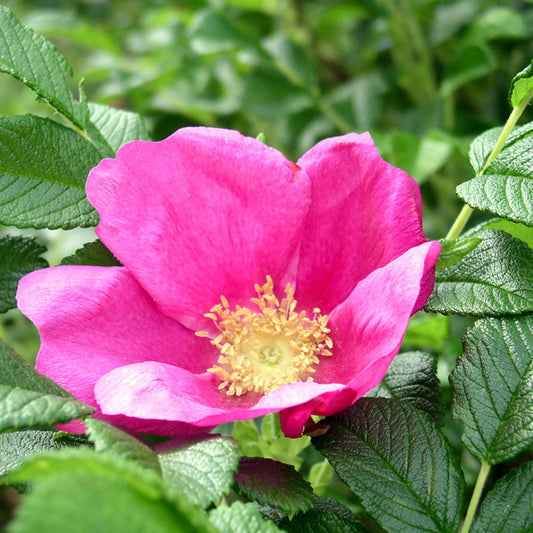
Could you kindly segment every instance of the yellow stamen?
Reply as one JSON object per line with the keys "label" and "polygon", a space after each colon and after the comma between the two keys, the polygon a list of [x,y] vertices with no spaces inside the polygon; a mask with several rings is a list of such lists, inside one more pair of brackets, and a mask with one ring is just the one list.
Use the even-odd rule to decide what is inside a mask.
{"label": "yellow stamen", "polygon": [[[331,356],[333,344],[328,334],[330,330],[327,326],[327,315],[321,315],[318,308],[313,309],[313,318],[307,317],[305,311],[295,312],[297,303],[294,299],[294,291],[289,283],[285,288],[285,297],[280,302],[273,292],[273,282],[271,277],[267,276],[264,286],[254,285],[258,296],[249,300],[258,307],[256,311],[239,305],[232,311],[226,298],[221,295],[221,304],[214,305],[205,316],[213,321],[220,333],[211,343],[221,351],[218,363],[207,371],[219,375],[221,379],[219,389],[227,389],[226,394],[239,396],[249,392],[265,394],[285,384],[302,381],[312,381],[320,356]],[[199,337],[206,337],[207,332],[195,332]]]}

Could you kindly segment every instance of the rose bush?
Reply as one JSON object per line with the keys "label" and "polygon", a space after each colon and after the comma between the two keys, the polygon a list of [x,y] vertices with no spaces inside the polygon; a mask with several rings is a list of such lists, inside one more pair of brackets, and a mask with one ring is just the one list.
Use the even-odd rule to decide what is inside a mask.
{"label": "rose bush", "polygon": [[[279,411],[285,435],[297,438],[311,415],[330,415],[348,406],[379,383],[400,346],[410,316],[423,306],[433,287],[439,243],[427,241],[422,231],[420,190],[412,177],[381,160],[369,134],[351,134],[321,141],[294,164],[273,148],[231,130],[185,127],[162,142],[131,142],[119,150],[116,159],[105,159],[91,171],[87,183],[87,196],[101,216],[96,233],[125,267],[61,266],[33,272],[19,282],[18,307],[38,326],[42,343],[36,368],[97,409],[97,416],[135,431],[173,436],[208,430],[221,423]],[[82,430],[72,423],[68,429]]]}

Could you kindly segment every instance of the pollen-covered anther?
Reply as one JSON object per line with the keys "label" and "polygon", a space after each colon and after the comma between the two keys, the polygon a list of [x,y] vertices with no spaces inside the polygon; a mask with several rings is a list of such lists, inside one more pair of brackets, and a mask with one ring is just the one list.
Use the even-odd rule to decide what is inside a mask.
{"label": "pollen-covered anther", "polygon": [[[231,310],[227,299],[221,295],[221,303],[213,306],[205,316],[213,321],[220,334],[210,342],[220,350],[218,363],[207,371],[219,375],[220,379],[219,389],[225,389],[227,394],[239,396],[249,392],[266,394],[283,385],[301,381],[311,381],[322,356],[331,356],[333,344],[329,336],[330,330],[327,326],[327,315],[321,315],[318,308],[313,309],[313,318],[308,317],[305,311],[296,312],[297,303],[294,297],[294,291],[289,283],[285,288],[285,296],[280,302],[273,292],[274,285],[271,277],[267,275],[266,282],[262,287],[256,283],[255,287],[258,297],[249,299],[256,309],[238,306]],[[197,332],[197,336],[206,337],[206,332]]]}

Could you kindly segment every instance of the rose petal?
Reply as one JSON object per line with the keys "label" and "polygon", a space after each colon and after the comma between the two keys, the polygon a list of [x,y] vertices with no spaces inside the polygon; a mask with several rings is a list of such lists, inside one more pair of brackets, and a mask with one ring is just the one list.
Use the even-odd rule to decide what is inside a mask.
{"label": "rose petal", "polygon": [[81,401],[95,405],[93,386],[99,378],[114,368],[136,362],[150,360],[179,365],[192,371],[204,371],[217,360],[218,352],[207,340],[199,338],[176,321],[162,314],[148,295],[124,268],[112,268],[81,266],[61,266],[32,272],[20,281],[17,298],[20,310],[38,326],[41,337],[41,348],[37,358],[37,369],[70,391]]}
{"label": "rose petal", "polygon": [[[328,323],[331,330],[330,336],[333,342],[333,357],[322,358],[314,377],[316,381],[323,383],[329,382],[348,383],[378,359],[386,356],[390,361],[398,350],[406,330],[409,319],[419,308],[415,306],[420,300],[420,293],[432,286],[434,278],[434,267],[440,251],[440,244],[436,242],[428,242],[409,250],[389,264],[373,272],[358,284],[347,299],[330,313]],[[381,380],[382,376],[376,376],[364,385],[365,393],[372,389]]]}
{"label": "rose petal", "polygon": [[175,318],[192,329],[204,329],[212,324],[202,316],[225,295],[230,302],[244,304],[255,295],[254,284],[264,284],[267,273],[271,275],[277,287],[283,288],[288,281],[294,283],[303,224],[309,208],[309,181],[306,175],[279,152],[256,140],[233,131],[209,128],[184,128],[160,143],[132,142],[123,147],[115,160],[107,159],[91,171],[87,184],[88,198],[99,212],[101,221],[96,231],[100,237],[152,296],[164,313]]}
{"label": "rose petal", "polygon": [[96,399],[106,417],[118,417],[125,426],[135,431],[146,432],[153,428],[156,420],[159,433],[170,436],[180,435],[180,424],[184,422],[197,426],[212,427],[229,421],[250,419],[306,402],[318,395],[336,390],[343,386],[336,384],[296,383],[284,386],[264,396],[248,394],[240,397],[229,396],[217,388],[219,382],[216,376],[207,373],[196,375],[174,366],[152,362],[147,362],[116,368],[100,378],[95,387]]}
{"label": "rose petal", "polygon": [[440,243],[430,242],[411,249],[388,265],[373,272],[359,283],[347,299],[330,313],[328,324],[333,342],[333,356],[322,358],[313,379],[320,383],[343,383],[338,392],[322,394],[305,404],[284,410],[280,415],[284,433],[292,438],[300,436],[305,423],[312,414],[326,416],[336,413],[351,405],[359,398],[374,388],[383,378],[392,360],[399,350],[410,316],[425,303],[434,283],[434,267],[440,251]]}
{"label": "rose petal", "polygon": [[354,377],[352,381],[346,386],[339,384],[338,389],[332,392],[328,392],[319,395],[304,404],[286,409],[280,412],[280,419],[282,430],[287,437],[294,438],[300,437],[306,423],[312,415],[325,416],[329,416],[337,413],[352,405],[361,397],[375,387],[372,387],[367,390],[368,382],[373,380],[377,376],[381,376],[380,381],[385,374],[390,364],[390,360],[386,357],[382,357],[369,366],[360,374]]}
{"label": "rose petal", "polygon": [[298,272],[296,298],[301,306],[308,309],[319,307],[323,313],[328,313],[351,293],[357,282],[363,279],[372,271],[387,264],[410,248],[426,241],[422,231],[421,218],[422,210],[420,192],[416,182],[403,171],[382,160],[369,134],[349,134],[344,136],[324,140],[307,152],[297,163],[310,176],[312,201],[304,232]]}

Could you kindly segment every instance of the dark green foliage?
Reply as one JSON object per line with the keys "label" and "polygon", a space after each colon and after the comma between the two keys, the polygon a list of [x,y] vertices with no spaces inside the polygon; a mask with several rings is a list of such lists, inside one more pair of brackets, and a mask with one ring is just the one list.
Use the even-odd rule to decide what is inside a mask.
{"label": "dark green foliage", "polygon": [[481,243],[481,239],[476,237],[467,238],[445,239],[441,240],[441,252],[436,267],[438,269],[444,268],[453,265],[474,249]]}
{"label": "dark green foliage", "polygon": [[0,385],[15,388],[26,389],[31,391],[63,397],[69,399],[73,398],[69,392],[63,389],[53,381],[36,371],[7,345],[0,339]]}
{"label": "dark green foliage", "polygon": [[148,530],[157,533],[189,533],[193,531],[203,531],[213,533],[217,530],[209,524],[206,516],[196,508],[179,492],[166,485],[157,474],[116,456],[98,453],[85,449],[63,451],[37,457],[29,461],[18,471],[9,476],[9,482],[34,481],[34,487],[30,495],[25,498],[18,511],[17,518],[7,530],[11,533],[35,532],[54,533],[61,531],[75,531],[79,533],[93,533],[97,531],[112,531],[118,533],[144,533]]}
{"label": "dark green foliage", "polygon": [[274,533],[280,531],[272,521],[265,520],[253,504],[244,504],[240,502],[235,502],[230,507],[222,506],[209,512],[209,520],[217,529],[221,533],[225,533],[230,531],[238,533]]}
{"label": "dark green foliage", "polygon": [[321,422],[321,426],[328,432],[313,439],[313,444],[331,463],[340,477],[357,496],[370,514],[388,531],[413,531],[456,532],[459,523],[463,506],[464,481],[457,459],[450,446],[435,425],[421,413],[404,402],[382,398],[363,398],[350,408]]}
{"label": "dark green foliage", "polygon": [[83,417],[93,413],[95,409],[76,400],[69,393],[47,378],[37,372],[6,345],[0,340],[0,432],[33,427],[49,426],[54,424],[67,422],[75,418]]}
{"label": "dark green foliage", "polygon": [[533,311],[533,251],[523,241],[510,237],[507,233],[485,230],[475,234],[483,240],[479,245],[459,261],[447,267],[439,269],[436,274],[435,290],[429,299],[426,306],[428,310],[446,313],[471,314],[476,316],[491,315],[495,316],[521,313]]}
{"label": "dark green foliage", "polygon": [[438,380],[436,375],[437,367],[437,361],[435,357],[423,352],[405,352],[397,355],[393,360],[384,378],[378,386],[366,396],[392,398],[406,402],[422,411],[438,424],[442,424],[443,410],[443,403]]}
{"label": "dark green foliage", "polygon": [[509,102],[514,107],[518,106],[530,99],[533,95],[533,59],[531,63],[520,72],[512,79],[509,94]]}
{"label": "dark green foliage", "polygon": [[148,446],[136,438],[105,422],[94,418],[88,418],[85,421],[89,441],[93,443],[96,451],[105,453],[135,462],[142,467],[160,472],[160,465],[156,453]]}
{"label": "dark green foliage", "polygon": [[157,447],[157,454],[161,467],[163,478],[171,485],[185,492],[190,500],[200,507],[205,508],[212,504],[218,504],[223,497],[229,490],[233,482],[233,476],[239,464],[240,452],[237,444],[232,438],[218,437],[214,437],[201,440],[180,442],[179,440],[166,442]]}
{"label": "dark green foliage", "polygon": [[293,466],[278,462],[267,458],[253,457],[243,457],[240,462],[238,471],[235,475],[236,490],[251,500],[256,501],[260,504],[266,504],[281,509],[290,517],[301,511],[306,511],[311,508],[315,497],[311,485],[303,479]]}
{"label": "dark green foliage", "polygon": [[0,478],[18,468],[27,457],[36,454],[46,451],[54,450],[58,450],[62,447],[55,439],[57,432],[50,430],[39,430],[30,429],[26,430],[18,431],[0,434]]}
{"label": "dark green foliage", "polygon": [[48,266],[47,261],[39,256],[46,251],[46,248],[33,239],[21,237],[8,236],[0,237],[0,312],[4,312],[16,306],[15,296],[19,280],[26,274],[32,271]]}
{"label": "dark green foliage", "polygon": [[533,316],[527,315],[519,318],[481,319],[464,337],[464,352],[450,378],[454,396],[453,414],[462,420],[465,426],[464,440],[467,447],[476,457],[490,464],[494,464],[507,460],[533,444],[533,397],[531,385],[533,378]]}
{"label": "dark green foliage", "polygon": [[6,7],[0,5],[0,26],[3,30],[0,34],[0,71],[10,74],[24,83],[47,101],[74,124],[81,129],[85,129],[88,118],[88,109],[85,101],[78,102],[73,98],[68,85],[68,79],[72,74],[72,70],[66,60],[48,40],[22,24]]}
{"label": "dark green foliage", "polygon": [[533,462],[530,461],[513,470],[506,476],[500,479],[486,496],[480,509],[479,514],[471,529],[472,533],[523,533],[533,530]]}
{"label": "dark green foliage", "polygon": [[316,500],[313,508],[304,513],[300,513],[291,520],[287,519],[283,519],[278,526],[289,533],[306,533],[310,531],[314,533],[362,533],[367,531],[350,510],[331,498],[321,498]]}
{"label": "dark green foliage", "polygon": [[19,117],[0,117],[0,223],[22,227],[47,228],[51,229],[60,228],[67,229],[79,226],[85,227],[97,225],[98,215],[87,200],[85,193],[85,183],[88,172],[100,161],[101,156],[92,144],[72,130],[47,119],[28,115]]}
{"label": "dark green foliage", "polygon": [[107,248],[103,244],[101,241],[98,240],[93,242],[87,243],[81,248],[77,250],[73,255],[63,258],[60,264],[67,265],[81,265],[104,266],[121,266],[121,264]]}
{"label": "dark green foliage", "polygon": [[501,152],[492,162],[485,167],[488,156],[502,130],[497,129],[486,132],[476,139],[472,144],[470,152],[470,158],[475,170],[479,173],[484,170],[483,174],[458,186],[457,193],[462,198],[471,206],[500,216],[516,222],[533,225],[533,186],[531,185],[533,176],[533,122],[514,131],[505,143]]}

